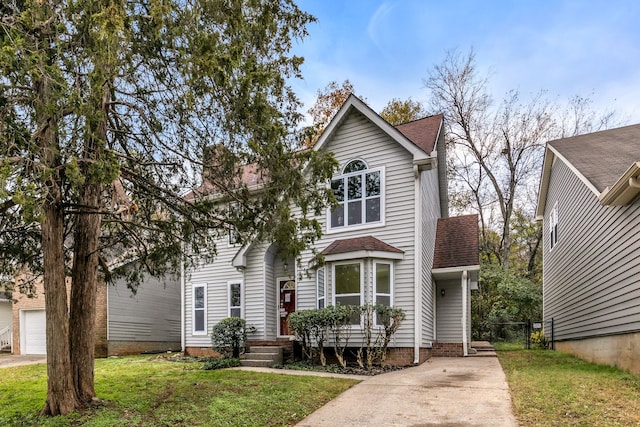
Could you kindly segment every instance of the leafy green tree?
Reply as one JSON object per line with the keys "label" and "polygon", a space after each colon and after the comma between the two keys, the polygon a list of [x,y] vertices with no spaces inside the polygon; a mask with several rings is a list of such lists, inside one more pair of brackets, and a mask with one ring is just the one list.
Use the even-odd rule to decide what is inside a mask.
{"label": "leafy green tree", "polygon": [[397,125],[409,122],[423,117],[426,115],[426,111],[421,103],[410,98],[404,101],[397,98],[395,98],[388,102],[379,115],[392,125]]}
{"label": "leafy green tree", "polygon": [[[0,189],[2,268],[10,274],[25,270],[42,277],[46,295],[48,392],[43,414],[64,414],[89,403],[95,397],[93,370],[95,300],[100,271],[107,282],[123,276],[134,290],[146,272],[158,276],[179,270],[182,254],[187,265],[215,255],[215,241],[235,228],[242,242],[252,239],[274,240],[290,255],[296,256],[320,235],[320,226],[313,218],[331,197],[327,189],[316,184],[329,178],[335,165],[330,155],[301,149],[299,102],[286,82],[289,77],[299,77],[302,58],[289,54],[293,40],[307,36],[305,26],[314,19],[289,0],[252,1],[200,0],[104,0],[16,0],[0,5]],[[144,269],[115,268],[136,260]],[[71,301],[67,307],[66,278],[71,282]]]}
{"label": "leafy green tree", "polygon": [[310,130],[310,134],[307,140],[306,145],[310,147],[313,146],[331,120],[350,95],[354,92],[354,87],[348,79],[339,84],[335,81],[331,81],[323,90],[318,89],[316,102],[308,111],[312,118],[313,122]]}

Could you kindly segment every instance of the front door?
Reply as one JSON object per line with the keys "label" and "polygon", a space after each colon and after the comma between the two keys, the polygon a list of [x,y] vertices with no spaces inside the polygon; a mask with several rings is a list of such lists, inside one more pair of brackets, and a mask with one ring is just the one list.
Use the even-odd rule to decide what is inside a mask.
{"label": "front door", "polygon": [[296,307],[295,296],[296,287],[294,280],[286,279],[278,279],[279,287],[279,308],[280,330],[280,335],[284,336],[292,334],[289,328],[288,319],[289,314],[295,312]]}

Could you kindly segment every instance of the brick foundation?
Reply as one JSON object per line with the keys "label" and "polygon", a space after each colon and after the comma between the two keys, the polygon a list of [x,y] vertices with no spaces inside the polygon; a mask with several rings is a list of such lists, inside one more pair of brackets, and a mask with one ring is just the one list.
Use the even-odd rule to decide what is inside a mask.
{"label": "brick foundation", "polygon": [[[179,352],[181,351],[181,347],[180,342],[161,342],[153,341],[145,342],[123,341],[111,341],[107,343],[109,356],[138,354],[148,352]],[[96,357],[102,357],[97,355],[97,345],[96,347]]]}
{"label": "brick foundation", "polygon": [[[408,366],[413,365],[414,361],[414,348],[410,347],[397,347],[393,348],[389,348],[387,354],[386,364],[392,366]],[[419,348],[419,364],[423,363],[432,356],[431,349],[425,348]]]}
{"label": "brick foundation", "polygon": [[222,356],[210,347],[186,347],[183,353],[187,356],[200,357],[217,357]]}
{"label": "brick foundation", "polygon": [[437,343],[437,342],[433,344],[431,352],[431,356],[436,357],[463,357],[463,343]]}

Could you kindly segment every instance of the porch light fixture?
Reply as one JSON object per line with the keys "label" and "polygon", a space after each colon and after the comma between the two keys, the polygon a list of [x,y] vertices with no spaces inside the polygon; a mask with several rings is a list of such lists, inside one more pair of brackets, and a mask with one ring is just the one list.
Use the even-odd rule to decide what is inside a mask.
{"label": "porch light fixture", "polygon": [[442,297],[446,296],[445,295],[445,290],[443,287],[440,292]]}
{"label": "porch light fixture", "polygon": [[283,267],[284,271],[288,271],[288,264],[286,261],[283,265]]}

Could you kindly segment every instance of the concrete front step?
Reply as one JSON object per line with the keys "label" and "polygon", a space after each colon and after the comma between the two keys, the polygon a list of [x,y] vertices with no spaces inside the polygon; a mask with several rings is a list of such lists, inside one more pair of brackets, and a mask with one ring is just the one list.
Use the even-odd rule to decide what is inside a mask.
{"label": "concrete front step", "polygon": [[281,365],[283,362],[283,348],[275,346],[251,346],[248,353],[245,353],[240,359],[241,366],[260,367],[271,367],[275,365]]}
{"label": "concrete front step", "polygon": [[266,360],[246,359],[240,359],[240,365],[244,367],[263,367],[270,368],[279,363],[276,363],[272,360]]}
{"label": "concrete front step", "polygon": [[274,346],[255,346],[255,345],[250,347],[250,353],[282,353],[282,347]]}
{"label": "concrete front step", "polygon": [[257,360],[278,360],[279,356],[279,353],[256,353],[252,352],[244,355],[244,358],[248,359]]}
{"label": "concrete front step", "polygon": [[470,352],[469,357],[495,357],[497,356],[495,351],[490,351],[484,350],[486,351],[478,351],[477,353],[473,354],[472,355]]}
{"label": "concrete front step", "polygon": [[471,343],[471,347],[476,349],[478,351],[492,351],[496,350],[494,348],[489,342],[485,341],[472,341]]}

